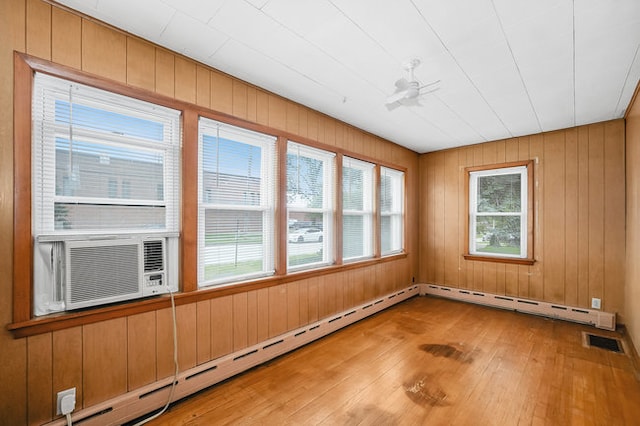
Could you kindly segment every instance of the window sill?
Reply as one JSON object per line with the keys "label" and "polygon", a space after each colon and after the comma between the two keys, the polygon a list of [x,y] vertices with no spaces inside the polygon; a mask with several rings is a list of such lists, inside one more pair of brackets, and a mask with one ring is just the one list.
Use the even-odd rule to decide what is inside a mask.
{"label": "window sill", "polygon": [[504,257],[482,256],[468,254],[464,254],[463,257],[467,260],[479,261],[486,262],[505,263],[509,264],[528,265],[532,265],[535,263],[535,259],[529,258],[510,258]]}
{"label": "window sill", "polygon": [[[162,295],[146,299],[126,302],[117,304],[78,311],[56,313],[31,319],[26,321],[8,324],[5,328],[13,334],[14,338],[21,338],[69,328],[138,314],[151,311],[169,308],[171,304],[169,295]],[[224,286],[204,288],[194,291],[174,294],[175,304],[178,306],[215,298],[251,291],[315,277],[369,266],[381,263],[407,258],[407,252],[402,252],[394,255],[370,259],[342,265],[332,265],[316,269],[292,272],[286,275],[279,275]]]}

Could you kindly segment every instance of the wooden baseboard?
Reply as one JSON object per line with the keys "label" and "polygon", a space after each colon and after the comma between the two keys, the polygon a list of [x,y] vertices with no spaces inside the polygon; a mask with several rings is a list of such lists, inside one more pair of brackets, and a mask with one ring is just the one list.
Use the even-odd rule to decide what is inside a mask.
{"label": "wooden baseboard", "polygon": [[592,309],[587,309],[515,297],[498,295],[479,291],[428,284],[420,284],[420,294],[438,296],[473,303],[548,317],[592,325],[598,328],[609,330],[616,330],[616,314]]}
{"label": "wooden baseboard", "polygon": [[[239,351],[179,373],[176,382],[173,401],[176,401],[302,346],[405,300],[420,294],[420,287],[416,284],[361,305],[342,312]],[[83,426],[121,424],[138,418],[163,407],[166,403],[170,394],[173,377],[167,378],[104,402],[75,412],[72,416],[73,423],[80,422]],[[62,426],[67,424],[63,417],[47,424],[53,426]]]}

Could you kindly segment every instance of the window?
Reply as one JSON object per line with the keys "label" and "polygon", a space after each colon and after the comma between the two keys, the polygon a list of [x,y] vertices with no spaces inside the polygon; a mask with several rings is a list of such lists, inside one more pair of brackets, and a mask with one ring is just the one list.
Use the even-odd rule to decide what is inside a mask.
{"label": "window", "polygon": [[[125,238],[154,235],[173,239],[168,241],[170,262],[177,262],[177,234],[179,230],[180,168],[180,112],[157,105],[46,75],[35,73],[32,106],[33,131],[32,150],[32,230],[34,238],[34,308],[36,315],[63,310],[70,301],[68,293],[72,287],[65,287],[65,274],[70,275],[72,269],[55,269],[52,265],[56,259],[63,264],[65,242],[85,239]],[[177,271],[173,270],[170,277],[176,278]],[[170,285],[177,287],[177,280]]]}
{"label": "window", "polygon": [[[179,214],[179,171],[180,159],[179,112],[141,101],[38,73],[35,77],[33,100],[33,118],[34,122],[33,149],[34,235],[72,233],[106,233],[157,230],[178,232]],[[156,185],[163,185],[163,193],[155,191]],[[118,182],[123,182],[119,192]]]}
{"label": "window", "polygon": [[373,257],[373,176],[374,164],[358,160],[348,157],[344,157],[342,171],[343,229],[343,260],[347,261],[369,257]]}
{"label": "window", "polygon": [[384,167],[380,167],[380,234],[381,254],[386,255],[403,252],[404,236],[404,173],[400,171]]}
{"label": "window", "polygon": [[489,168],[467,168],[469,183],[469,255],[484,257],[491,259],[526,259],[531,255],[530,216],[530,181],[532,168],[529,163],[513,163],[502,167],[496,166]]}
{"label": "window", "polygon": [[334,161],[335,154],[289,141],[287,152],[287,180],[286,184],[287,192],[288,247],[287,263],[288,269],[299,269],[330,264],[333,260],[333,209],[335,172]]}
{"label": "window", "polygon": [[198,281],[200,287],[270,275],[274,274],[275,172],[275,138],[201,117],[199,123],[199,146]]}

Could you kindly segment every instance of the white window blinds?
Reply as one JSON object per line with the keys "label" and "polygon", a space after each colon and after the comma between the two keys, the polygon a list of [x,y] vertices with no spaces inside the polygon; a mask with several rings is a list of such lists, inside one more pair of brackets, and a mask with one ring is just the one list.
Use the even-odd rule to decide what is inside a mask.
{"label": "white window blinds", "polygon": [[381,254],[386,255],[400,252],[403,250],[404,238],[404,172],[384,167],[380,167],[380,224]]}
{"label": "white window blinds", "polygon": [[343,230],[343,260],[347,261],[370,257],[373,255],[373,176],[374,164],[344,156],[343,159],[342,178]]}
{"label": "white window blinds", "polygon": [[180,112],[168,108],[46,75],[36,73],[33,91],[32,116],[33,120],[32,171],[33,206],[33,227],[35,235],[49,235],[89,233],[118,233],[158,231],[179,231],[180,147]]}
{"label": "white window blinds", "polygon": [[200,117],[199,126],[199,206],[198,221],[199,225],[198,278],[200,287],[274,274],[274,254],[275,164],[275,138],[270,136]]}
{"label": "white window blinds", "polygon": [[287,153],[287,202],[288,226],[287,265],[289,269],[298,269],[326,265],[333,262],[333,209],[335,173],[335,154],[330,152],[309,147],[289,141]]}

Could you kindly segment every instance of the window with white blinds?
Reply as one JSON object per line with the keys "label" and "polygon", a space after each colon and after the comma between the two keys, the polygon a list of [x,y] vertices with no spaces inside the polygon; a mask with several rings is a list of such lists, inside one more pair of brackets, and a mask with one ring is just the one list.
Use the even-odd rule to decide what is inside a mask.
{"label": "window with white blinds", "polygon": [[374,164],[344,156],[343,158],[342,175],[343,234],[343,261],[349,261],[371,257],[373,256],[373,176]]}
{"label": "window with white blinds", "polygon": [[34,236],[97,233],[110,234],[140,232],[177,232],[179,228],[180,168],[180,112],[161,106],[36,72],[34,83],[32,108],[33,130],[32,155],[33,227]]}
{"label": "window with white blinds", "polygon": [[379,197],[381,252],[382,255],[387,255],[402,252],[404,243],[403,239],[404,231],[404,172],[384,167],[380,167],[380,199]]}
{"label": "window with white blinds", "polygon": [[327,265],[333,262],[333,223],[335,184],[335,153],[313,148],[289,141],[287,151],[287,180],[286,184],[288,231],[287,258],[287,267],[291,270]]}
{"label": "window with white blinds", "polygon": [[199,226],[198,281],[200,287],[214,285],[274,274],[274,257],[275,243],[274,239],[275,207],[275,137],[247,130],[201,117],[199,123],[199,199],[198,222]]}

